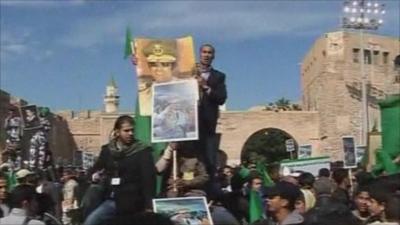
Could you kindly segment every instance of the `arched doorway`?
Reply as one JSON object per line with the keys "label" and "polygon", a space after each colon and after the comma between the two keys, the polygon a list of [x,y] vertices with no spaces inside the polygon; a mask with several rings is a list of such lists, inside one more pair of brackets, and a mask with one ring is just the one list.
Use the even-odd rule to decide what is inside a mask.
{"label": "arched doorway", "polygon": [[[258,131],[252,134],[246,141],[242,149],[241,154],[241,162],[245,164],[248,163],[254,163],[260,160],[268,164],[280,161],[284,159],[297,158],[297,150],[298,146],[297,142],[291,135],[284,131],[280,129],[274,128],[267,128]],[[294,150],[291,155],[286,150],[286,144],[285,144],[288,139],[292,139],[294,143]]]}

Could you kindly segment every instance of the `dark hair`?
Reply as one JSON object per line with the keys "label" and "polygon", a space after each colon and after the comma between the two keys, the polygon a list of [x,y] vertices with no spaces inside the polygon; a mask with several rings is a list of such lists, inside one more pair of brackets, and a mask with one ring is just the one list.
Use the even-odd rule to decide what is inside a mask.
{"label": "dark hair", "polygon": [[161,214],[150,212],[142,212],[144,213],[139,213],[134,215],[131,217],[132,221],[133,222],[129,224],[131,225],[135,225],[137,224],[144,225],[152,225],[156,224],[169,225],[173,225],[174,223],[167,217]]}
{"label": "dark hair", "polygon": [[283,199],[285,199],[289,202],[286,208],[292,212],[295,208],[295,204],[296,200],[298,200],[301,195],[302,192],[300,191],[299,187],[293,184],[286,181],[281,181],[277,183],[272,187],[267,190],[267,198],[272,199],[273,197],[278,196]]}
{"label": "dark hair", "polygon": [[333,201],[328,204],[313,208],[308,211],[305,216],[305,225],[359,225],[361,224],[348,208],[348,207],[338,202]]}
{"label": "dark hair", "polygon": [[330,177],[330,173],[329,169],[325,168],[321,168],[319,171],[318,176],[321,177]]}
{"label": "dark hair", "polygon": [[11,208],[21,208],[23,207],[22,203],[25,201],[31,202],[32,200],[37,199],[37,195],[34,187],[30,185],[28,185],[22,184],[15,187],[13,191],[11,193]]}
{"label": "dark hair", "polygon": [[210,47],[215,55],[215,50],[214,46],[208,43],[204,43],[206,44],[202,44],[199,49],[200,51],[205,47]]}
{"label": "dark hair", "polygon": [[363,186],[367,185],[373,181],[373,177],[371,173],[367,172],[363,172],[365,171],[361,172],[360,172],[355,175],[357,183],[359,184],[357,185]]}
{"label": "dark hair", "polygon": [[303,188],[312,188],[315,181],[315,177],[310,173],[309,172],[305,172],[301,174],[298,179],[299,181],[300,186]]}
{"label": "dark hair", "polygon": [[356,196],[363,192],[368,192],[369,194],[369,187],[367,186],[358,186],[358,188],[356,189],[354,193],[354,197],[358,197]]}
{"label": "dark hair", "polygon": [[123,115],[118,117],[114,124],[114,128],[113,129],[114,131],[117,130],[121,129],[122,125],[122,124],[127,123],[132,124],[130,125],[134,125],[135,124],[134,120],[131,116],[127,115]]}
{"label": "dark hair", "polygon": [[370,191],[369,192],[370,198],[375,200],[381,205],[387,202],[389,197],[390,193],[389,193],[385,190],[380,189],[376,186],[374,185],[369,187]]}
{"label": "dark hair", "polygon": [[251,171],[249,176],[248,179],[249,185],[252,185],[255,179],[258,179],[262,181],[263,180],[262,178],[257,171]]}
{"label": "dark hair", "polygon": [[344,180],[344,179],[348,177],[348,173],[347,169],[341,168],[339,168],[335,170],[332,175],[333,180],[338,184],[341,184]]}
{"label": "dark hair", "polygon": [[394,194],[390,195],[386,203],[385,208],[385,213],[386,219],[390,222],[396,222],[400,221],[400,194]]}

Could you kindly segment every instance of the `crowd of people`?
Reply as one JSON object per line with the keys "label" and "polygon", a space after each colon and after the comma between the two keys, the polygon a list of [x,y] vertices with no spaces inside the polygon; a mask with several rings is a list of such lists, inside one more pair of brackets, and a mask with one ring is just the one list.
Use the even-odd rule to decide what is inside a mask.
{"label": "crowd of people", "polygon": [[[285,225],[373,225],[398,225],[400,221],[400,175],[375,177],[359,168],[351,178],[347,169],[341,168],[331,169],[321,168],[317,177],[308,172],[300,171],[282,174],[278,164],[273,164],[267,167],[271,180],[267,181],[266,177],[253,164],[232,167],[227,165],[220,169],[213,175],[208,174],[205,166],[197,153],[195,142],[170,143],[160,158],[154,163],[149,147],[137,141],[129,147],[120,145],[121,150],[117,150],[119,144],[129,144],[129,135],[122,134],[133,132],[133,119],[128,116],[122,116],[117,122],[116,127],[121,137],[104,146],[95,167],[88,171],[84,171],[77,168],[59,168],[56,174],[56,179],[46,171],[39,173],[21,169],[15,173],[17,183],[10,182],[10,169],[2,165],[0,176],[0,224],[15,225],[23,224],[36,225],[97,225],[174,224],[184,224],[183,222],[152,212],[152,198],[192,197],[205,196],[209,205],[209,209],[213,223],[217,225],[221,224]],[[257,219],[252,217],[254,202],[254,194],[261,204],[261,212]],[[156,174],[163,178],[161,193],[156,193]],[[173,150],[177,152],[177,176],[173,177]],[[110,160],[123,156],[122,161]],[[128,141],[120,143],[119,139]]]}
{"label": "crowd of people", "polygon": [[[36,151],[30,150],[32,163],[22,164],[18,169],[7,163],[1,164],[0,177],[0,225],[121,225],[152,224],[173,225],[210,224],[210,221],[197,219],[187,210],[176,216],[179,220],[153,212],[152,202],[154,198],[206,197],[212,221],[216,225],[374,225],[400,225],[400,175],[375,177],[363,170],[358,170],[351,173],[345,168],[321,168],[317,177],[306,171],[299,171],[284,173],[278,162],[267,166],[260,162],[252,162],[233,167],[226,165],[218,167],[217,156],[217,136],[215,132],[218,118],[218,107],[225,102],[227,97],[224,74],[212,68],[211,64],[215,55],[215,48],[208,44],[200,47],[199,73],[196,78],[200,86],[199,113],[199,141],[170,142],[158,159],[153,158],[153,148],[135,138],[135,133],[142,131],[136,128],[135,120],[127,115],[122,115],[116,120],[110,141],[102,147],[98,158],[92,169],[84,170],[78,168],[45,166],[45,160],[39,160],[41,155]],[[157,191],[157,184],[162,187]]]}

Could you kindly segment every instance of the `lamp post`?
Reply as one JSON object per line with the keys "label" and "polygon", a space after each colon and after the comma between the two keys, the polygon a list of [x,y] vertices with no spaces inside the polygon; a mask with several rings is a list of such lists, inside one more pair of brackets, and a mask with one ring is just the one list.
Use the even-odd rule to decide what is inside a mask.
{"label": "lamp post", "polygon": [[[354,29],[359,31],[360,41],[360,63],[361,81],[362,109],[361,113],[362,115],[361,138],[360,145],[366,146],[368,139],[368,120],[368,99],[367,82],[368,78],[365,72],[365,67],[364,42],[364,30],[377,30],[379,26],[383,24],[383,20],[379,17],[385,14],[384,5],[379,3],[375,1],[363,0],[345,0],[343,9],[344,15],[342,21],[342,27],[349,29]],[[372,58],[372,52],[371,55]]]}

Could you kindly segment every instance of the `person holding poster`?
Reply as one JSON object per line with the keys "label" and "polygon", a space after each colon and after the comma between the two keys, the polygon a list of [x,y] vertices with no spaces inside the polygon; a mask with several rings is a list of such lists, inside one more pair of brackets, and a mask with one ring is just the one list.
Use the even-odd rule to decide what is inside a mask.
{"label": "person holding poster", "polygon": [[217,153],[218,147],[216,131],[217,122],[219,115],[219,106],[224,104],[227,98],[227,92],[225,82],[225,74],[213,68],[212,63],[215,57],[215,48],[210,44],[203,44],[200,48],[200,62],[198,65],[198,74],[196,78],[198,81],[200,92],[199,109],[198,113],[199,119],[199,123],[200,147],[203,152],[204,161],[206,165],[208,173],[212,179],[216,171],[215,165],[217,165]]}
{"label": "person holding poster", "polygon": [[[204,187],[209,178],[204,165],[198,158],[194,142],[171,142],[165,150],[161,158],[157,161],[156,165],[157,172],[163,174],[163,178],[165,181],[166,187],[164,187],[163,194],[167,197],[205,196]],[[177,163],[176,167],[172,164],[174,163],[173,156],[173,151],[176,151],[177,155],[176,162]],[[174,179],[174,168],[176,168],[176,179]]]}

